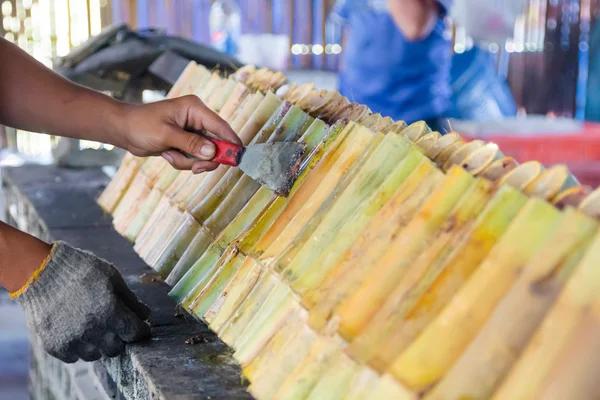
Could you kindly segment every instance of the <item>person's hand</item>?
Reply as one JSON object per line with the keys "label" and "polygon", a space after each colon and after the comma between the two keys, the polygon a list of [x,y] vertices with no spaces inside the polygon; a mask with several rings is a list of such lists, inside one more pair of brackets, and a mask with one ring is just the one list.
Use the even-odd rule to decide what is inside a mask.
{"label": "person's hand", "polygon": [[[210,161],[214,157],[216,149],[211,141],[188,131],[207,131],[227,141],[241,145],[240,139],[231,128],[228,123],[211,110],[196,95],[189,95],[178,98],[148,104],[127,106],[127,111],[123,114],[125,118],[122,147],[137,156],[156,156],[161,155],[177,169],[191,169],[194,173],[198,173],[214,170],[219,164]],[[192,155],[196,160],[185,157],[181,152]]]}
{"label": "person's hand", "polygon": [[144,321],[150,316],[150,309],[140,302],[127,286],[119,272],[109,263],[87,252],[73,248],[63,242],[56,242],[44,266],[33,275],[28,284],[12,295],[23,307],[29,329],[39,338],[45,351],[66,363],[72,363],[81,359],[85,361],[95,361],[102,356],[115,357],[124,350],[125,344],[150,337],[150,326]]}

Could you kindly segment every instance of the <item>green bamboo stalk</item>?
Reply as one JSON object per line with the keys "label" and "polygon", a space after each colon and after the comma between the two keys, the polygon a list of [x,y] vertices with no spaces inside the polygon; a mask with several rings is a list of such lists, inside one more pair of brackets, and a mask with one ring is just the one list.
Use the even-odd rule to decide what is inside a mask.
{"label": "green bamboo stalk", "polygon": [[[370,191],[379,186],[389,172],[408,151],[411,143],[397,135],[386,135],[370,156],[360,163],[356,174],[348,174],[338,185],[319,209],[302,229],[291,244],[278,259],[274,269],[280,272],[284,271],[298,254],[307,254],[300,251],[316,230],[315,242],[323,240],[323,244],[329,243],[337,230],[332,235],[322,231],[325,227],[317,230],[335,204],[341,199],[347,203],[342,206],[342,201],[339,207],[347,212],[356,207],[358,202],[371,193]],[[293,268],[285,272],[287,279],[294,281]],[[364,185],[366,194],[361,197],[356,197]],[[336,213],[334,218],[339,221],[340,215]],[[347,191],[348,195],[344,195]],[[331,229],[335,229],[332,225]]]}
{"label": "green bamboo stalk", "polygon": [[[357,177],[341,196],[304,247],[284,272],[295,292],[302,295],[320,285],[328,272],[339,262],[344,253],[367,225],[370,220],[387,202],[415,168],[424,158],[423,154],[411,145],[410,140],[397,136],[400,140],[400,146],[404,148],[407,153],[394,156],[390,152],[383,163],[373,165],[372,171],[364,172],[370,167],[367,163],[361,172],[364,180]],[[372,157],[378,157],[374,152]]]}

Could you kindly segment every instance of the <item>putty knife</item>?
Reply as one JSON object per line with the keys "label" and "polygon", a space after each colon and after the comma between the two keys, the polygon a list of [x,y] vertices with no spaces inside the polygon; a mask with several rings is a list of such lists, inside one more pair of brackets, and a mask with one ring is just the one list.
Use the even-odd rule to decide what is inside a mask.
{"label": "putty knife", "polygon": [[[212,141],[216,147],[216,154],[211,161],[240,168],[243,172],[257,182],[273,191],[278,195],[287,197],[298,175],[302,159],[306,146],[296,142],[273,142],[249,145],[245,147],[200,133],[204,137]],[[195,158],[189,155],[185,156]]]}

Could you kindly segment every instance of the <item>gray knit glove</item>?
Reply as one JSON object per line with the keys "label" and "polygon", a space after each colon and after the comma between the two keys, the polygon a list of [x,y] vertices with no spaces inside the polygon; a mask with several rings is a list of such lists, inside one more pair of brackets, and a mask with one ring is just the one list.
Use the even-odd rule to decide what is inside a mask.
{"label": "gray knit glove", "polygon": [[150,311],[129,289],[118,271],[108,262],[90,253],[72,247],[63,242],[56,242],[46,266],[16,299],[24,309],[29,329],[39,338],[45,350],[51,355],[67,363],[73,363],[81,359],[85,361],[94,361],[102,356],[115,357],[125,349],[125,344],[145,338],[150,335],[150,326],[144,322],[149,316]]}

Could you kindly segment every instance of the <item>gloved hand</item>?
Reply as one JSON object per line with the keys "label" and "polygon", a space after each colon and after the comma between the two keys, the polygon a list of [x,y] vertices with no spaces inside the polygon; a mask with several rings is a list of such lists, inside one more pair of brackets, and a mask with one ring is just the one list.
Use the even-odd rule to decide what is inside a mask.
{"label": "gloved hand", "polygon": [[51,355],[67,363],[72,363],[81,359],[85,361],[94,361],[102,356],[115,357],[124,350],[125,344],[150,336],[150,326],[144,322],[149,316],[150,312],[147,306],[140,302],[127,286],[119,272],[108,262],[90,253],[72,247],[63,242],[56,242],[46,261],[23,288],[11,295],[23,306],[29,328],[40,340],[45,350]]}

